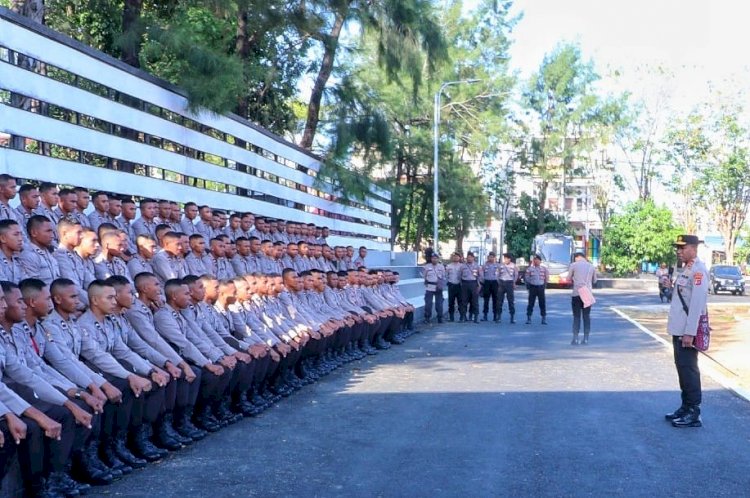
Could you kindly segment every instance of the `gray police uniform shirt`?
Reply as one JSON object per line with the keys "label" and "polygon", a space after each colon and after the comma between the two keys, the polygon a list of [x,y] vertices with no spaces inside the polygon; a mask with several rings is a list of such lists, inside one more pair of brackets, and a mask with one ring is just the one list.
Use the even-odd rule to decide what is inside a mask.
{"label": "gray police uniform shirt", "polygon": [[[710,285],[708,272],[706,266],[700,259],[696,258],[692,263],[687,264],[682,273],[676,278],[673,298],[670,307],[667,326],[668,333],[674,336],[690,335],[696,336],[700,315],[707,313],[707,306],[708,290]],[[679,295],[681,295],[687,306],[689,313],[685,313]]]}
{"label": "gray police uniform shirt", "polygon": [[157,225],[155,221],[151,221],[145,220],[142,216],[132,223],[134,238],[141,235],[148,235],[156,239],[155,230]]}
{"label": "gray police uniform shirt", "polygon": [[0,347],[0,381],[6,376],[12,381],[32,389],[36,397],[43,401],[60,406],[68,399],[65,396],[24,364],[17,355],[11,339],[9,333],[3,329],[0,329],[0,333],[2,336],[2,347]]}
{"label": "gray police uniform shirt", "polygon": [[515,282],[518,277],[518,272],[517,268],[513,262],[507,264],[503,264],[499,265],[499,280],[506,281]]}
{"label": "gray police uniform shirt", "polygon": [[139,356],[152,364],[162,368],[166,366],[168,358],[156,350],[143,340],[123,314],[117,315],[108,315],[107,318],[112,324],[126,346]]}
{"label": "gray police uniform shirt", "polygon": [[251,260],[250,256],[245,257],[239,254],[235,254],[231,260],[231,264],[234,271],[236,275],[241,276],[247,275],[256,271],[257,271],[257,267],[254,264],[253,260]]}
{"label": "gray police uniform shirt", "polygon": [[117,226],[115,220],[107,213],[102,213],[96,210],[88,215],[88,219],[90,228],[94,230],[98,230],[99,226],[104,223],[108,223]]}
{"label": "gray police uniform shirt", "polygon": [[479,267],[476,262],[472,263],[463,263],[461,267],[460,277],[462,281],[477,281],[479,277]]}
{"label": "gray police uniform shirt", "polygon": [[0,278],[7,281],[14,282],[18,282],[26,278],[27,278],[26,274],[17,255],[12,255],[10,259],[6,257],[4,253],[0,253]]}
{"label": "gray police uniform shirt", "polygon": [[124,232],[125,232],[128,238],[128,249],[132,255],[137,253],[136,236],[131,224],[129,220],[127,220],[122,216],[117,218],[112,220],[112,223]]}
{"label": "gray police uniform shirt", "polygon": [[188,334],[192,334],[189,328],[187,320],[170,305],[166,304],[154,313],[154,324],[157,331],[176,351],[178,354],[189,362],[200,367],[204,367],[212,362],[198,350],[188,337]]}
{"label": "gray police uniform shirt", "polygon": [[451,284],[460,284],[461,280],[461,275],[462,263],[453,263],[453,262],[446,265],[446,272],[447,282]]}
{"label": "gray police uniform shirt", "polygon": [[169,345],[159,333],[155,327],[154,315],[150,308],[145,305],[140,299],[136,299],[132,307],[124,312],[124,316],[142,340],[170,361],[174,365],[182,364],[183,360],[178,354],[173,347]]}
{"label": "gray police uniform shirt", "polygon": [[[31,217],[36,214],[35,210],[27,211],[23,205],[18,205],[14,210],[18,217],[20,226],[21,226],[25,241],[28,242],[28,235],[26,227],[28,222]],[[53,225],[53,232],[56,232],[56,226]]]}
{"label": "gray police uniform shirt", "polygon": [[120,257],[115,256],[110,259],[107,259],[102,252],[94,260],[95,275],[97,279],[105,280],[114,275],[126,277],[132,283],[132,278],[127,265]]}
{"label": "gray police uniform shirt", "polygon": [[197,231],[195,225],[192,220],[189,219],[185,216],[181,219],[180,224],[181,231],[189,236],[190,236],[198,232]]}
{"label": "gray police uniform shirt", "polygon": [[25,233],[25,221],[23,217],[13,208],[8,205],[10,204],[0,202],[0,220],[4,220],[9,219],[17,222]]}
{"label": "gray police uniform shirt", "polygon": [[430,263],[424,266],[422,271],[425,283],[425,290],[429,292],[433,292],[440,289],[445,280],[445,267],[440,263],[434,265]]}
{"label": "gray police uniform shirt", "polygon": [[76,385],[44,361],[41,356],[44,352],[45,342],[42,334],[38,333],[36,322],[33,330],[25,320],[12,326],[10,334],[6,335],[10,341],[8,345],[13,347],[20,363],[26,366],[40,377],[51,385],[65,391],[76,388]]}
{"label": "gray police uniform shirt", "polygon": [[45,360],[57,370],[81,388],[88,388],[92,383],[99,386],[107,382],[103,377],[89,368],[80,358],[82,339],[82,332],[74,319],[65,320],[57,311],[52,311],[46,318],[37,323],[44,335],[46,340],[43,353]]}
{"label": "gray police uniform shirt", "polygon": [[144,272],[153,273],[153,268],[150,262],[140,255],[136,255],[127,262],[127,267],[128,271],[133,279],[139,274]]}
{"label": "gray police uniform shirt", "polygon": [[179,278],[183,278],[188,275],[188,270],[184,259],[172,255],[166,251],[162,250],[155,254],[151,262],[155,274],[163,283],[170,279]]}
{"label": "gray police uniform shirt", "polygon": [[548,281],[549,275],[549,271],[545,266],[539,265],[540,266],[530,265],[525,271],[524,276],[524,280],[526,284],[534,286],[544,286]]}
{"label": "gray police uniform shirt", "polygon": [[236,350],[228,345],[209,325],[203,310],[195,304],[191,304],[186,308],[180,311],[183,317],[188,321],[188,325],[192,328],[194,334],[192,341],[203,354],[214,362],[218,361],[226,355],[234,354]]}
{"label": "gray police uniform shirt", "polygon": [[60,276],[71,280],[75,283],[79,290],[79,298],[84,306],[88,306],[88,295],[86,290],[88,286],[95,278],[93,261],[89,257],[85,262],[75,251],[71,251],[61,245],[53,254],[56,261],[57,261],[60,272]]}
{"label": "gray police uniform shirt", "polygon": [[187,266],[189,274],[199,276],[209,273],[207,268],[203,260],[203,256],[199,257],[194,252],[190,252],[185,258],[185,262]]}
{"label": "gray police uniform shirt", "polygon": [[78,210],[74,211],[71,216],[83,227],[87,228],[91,228],[91,225],[89,220],[87,216],[82,212]]}
{"label": "gray police uniform shirt", "polygon": [[24,275],[28,278],[37,278],[49,286],[52,281],[60,277],[60,266],[55,258],[54,254],[49,251],[50,250],[32,243],[24,246],[23,250],[18,257],[18,261],[23,269]]}
{"label": "gray police uniform shirt", "polygon": [[207,273],[220,280],[226,280],[235,276],[226,257],[216,257],[210,253],[205,255],[202,259],[204,265]]}
{"label": "gray police uniform shirt", "polygon": [[216,346],[221,348],[227,355],[227,349],[221,346],[215,341],[217,337],[236,351],[237,350],[245,351],[250,347],[249,343],[239,340],[232,336],[230,331],[226,327],[223,320],[218,314],[214,306],[205,302],[202,302],[195,305],[202,320],[204,320],[207,328],[214,332],[214,334],[208,334]]}
{"label": "gray police uniform shirt", "polygon": [[214,236],[214,231],[212,227],[209,223],[204,222],[203,220],[199,220],[195,225],[195,232],[203,236],[207,245]]}
{"label": "gray police uniform shirt", "polygon": [[248,324],[248,318],[246,313],[240,304],[235,303],[224,309],[218,302],[214,304],[214,308],[225,326],[231,333],[234,337],[251,345],[261,344],[266,345],[264,341],[258,334],[254,332]]}
{"label": "gray police uniform shirt", "polygon": [[593,265],[584,259],[582,259],[571,264],[569,268],[569,276],[572,281],[572,296],[579,296],[578,289],[585,286],[589,288],[590,290],[593,289],[593,284],[597,282],[596,271]]}
{"label": "gray police uniform shirt", "polygon": [[[99,322],[90,310],[81,315],[78,323],[82,331],[82,343],[81,356],[101,372],[123,379],[134,373],[144,376],[151,370],[151,366],[142,358],[136,354],[124,343],[120,334],[115,328],[113,323],[105,318],[103,322]],[[125,368],[119,361],[126,362],[133,372]]]}
{"label": "gray police uniform shirt", "polygon": [[499,280],[500,272],[500,265],[497,263],[490,263],[488,262],[481,266],[479,275],[481,282],[490,281],[495,281]]}

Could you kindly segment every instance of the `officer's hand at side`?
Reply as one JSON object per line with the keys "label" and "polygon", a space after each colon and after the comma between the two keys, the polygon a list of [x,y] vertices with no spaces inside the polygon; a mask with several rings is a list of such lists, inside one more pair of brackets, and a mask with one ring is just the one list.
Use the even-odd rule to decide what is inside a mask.
{"label": "officer's hand at side", "polygon": [[62,425],[47,416],[43,414],[36,420],[41,429],[44,431],[46,437],[51,439],[60,440],[61,436]]}
{"label": "officer's hand at side", "polygon": [[220,365],[214,364],[208,364],[204,367],[213,374],[218,376],[223,375],[224,371],[224,370]]}
{"label": "officer's hand at side", "polygon": [[137,399],[142,392],[148,392],[151,388],[151,381],[145,378],[132,374],[134,375],[129,375],[127,379],[130,387],[134,394]]}
{"label": "officer's hand at side", "polygon": [[110,402],[118,404],[122,401],[122,392],[117,388],[113,385],[108,382],[102,385],[102,390]]}
{"label": "officer's hand at side", "polygon": [[166,386],[169,381],[169,375],[161,369],[155,369],[151,376],[151,380],[159,386],[162,387]]}
{"label": "officer's hand at side", "polygon": [[27,428],[26,424],[17,416],[10,412],[6,414],[6,420],[10,434],[13,439],[18,446],[22,440],[26,438]]}
{"label": "officer's hand at side", "polygon": [[685,348],[689,348],[693,347],[694,340],[694,336],[687,335],[683,335],[682,338],[682,347]]}
{"label": "officer's hand at side", "polygon": [[170,375],[175,380],[179,379],[182,375],[182,371],[176,366],[169,362],[165,365],[165,368]]}
{"label": "officer's hand at side", "polygon": [[81,399],[95,412],[93,413],[99,414],[103,413],[104,402],[98,398],[86,392],[81,393]]}
{"label": "officer's hand at side", "polygon": [[73,415],[76,422],[78,424],[91,430],[91,425],[92,415],[87,412],[71,401],[66,401],[64,405]]}

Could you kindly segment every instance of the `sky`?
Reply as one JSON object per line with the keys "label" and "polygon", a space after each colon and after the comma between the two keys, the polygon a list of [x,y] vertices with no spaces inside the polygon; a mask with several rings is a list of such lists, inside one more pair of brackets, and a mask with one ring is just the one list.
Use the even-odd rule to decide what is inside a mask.
{"label": "sky", "polygon": [[623,73],[620,83],[636,96],[648,93],[656,83],[645,75],[644,66],[661,66],[676,74],[667,84],[675,99],[675,106],[680,110],[705,98],[709,80],[722,87],[727,79],[739,80],[743,84],[749,85],[750,48],[750,4],[739,0],[633,0],[623,1],[601,0],[515,0],[512,12],[524,14],[512,36],[515,41],[511,49],[511,66],[520,71],[521,76],[528,76],[540,63],[545,54],[561,41],[578,42],[586,57],[593,59],[600,74],[604,76],[617,68]]}

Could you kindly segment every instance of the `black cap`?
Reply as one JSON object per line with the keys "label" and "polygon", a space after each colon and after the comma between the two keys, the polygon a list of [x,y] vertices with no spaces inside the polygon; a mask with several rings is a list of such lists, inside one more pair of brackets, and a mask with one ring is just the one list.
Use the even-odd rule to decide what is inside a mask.
{"label": "black cap", "polygon": [[431,258],[440,258],[440,257],[439,253],[435,252],[434,251],[431,255]]}
{"label": "black cap", "polygon": [[489,252],[488,257],[490,256],[495,257],[496,255],[494,251],[490,251],[492,252]]}
{"label": "black cap", "polygon": [[678,236],[676,241],[673,245],[676,247],[681,247],[687,245],[697,245],[703,243],[698,236],[694,235],[683,234]]}

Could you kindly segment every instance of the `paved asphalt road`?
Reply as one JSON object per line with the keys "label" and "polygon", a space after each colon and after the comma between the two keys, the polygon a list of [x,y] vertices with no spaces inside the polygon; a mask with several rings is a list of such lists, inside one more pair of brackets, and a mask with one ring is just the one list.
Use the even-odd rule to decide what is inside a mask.
{"label": "paved asphalt road", "polygon": [[[301,391],[255,419],[247,419],[113,485],[97,490],[109,496],[410,497],[456,496],[469,497],[512,496],[750,496],[750,405],[704,377],[703,429],[673,429],[662,416],[679,404],[676,375],[668,350],[609,310],[610,305],[654,304],[655,296],[598,290],[590,346],[570,346],[569,294],[565,291],[551,291],[548,326],[516,324],[446,324],[426,328],[402,346],[345,367]],[[518,302],[525,302],[525,291],[517,292]]]}

